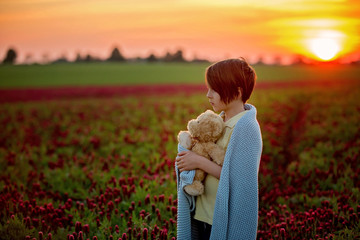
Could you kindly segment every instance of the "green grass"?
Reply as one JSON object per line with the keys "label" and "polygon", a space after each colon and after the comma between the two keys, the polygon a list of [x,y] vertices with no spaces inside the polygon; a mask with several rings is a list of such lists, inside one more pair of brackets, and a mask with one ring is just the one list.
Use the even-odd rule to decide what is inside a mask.
{"label": "green grass", "polygon": [[[123,85],[146,84],[158,84],[189,83],[200,84],[204,82],[204,74],[206,67],[210,64],[202,63],[195,64],[185,63],[156,63],[152,64],[140,63],[104,63],[76,64],[68,63],[66,64],[38,65],[30,65],[0,66],[0,88],[20,88],[33,87],[56,86],[73,86],[96,85]],[[274,81],[324,80],[358,79],[360,75],[359,67],[353,66],[290,66],[286,67],[278,66],[255,65],[254,67],[258,75],[258,82]]]}

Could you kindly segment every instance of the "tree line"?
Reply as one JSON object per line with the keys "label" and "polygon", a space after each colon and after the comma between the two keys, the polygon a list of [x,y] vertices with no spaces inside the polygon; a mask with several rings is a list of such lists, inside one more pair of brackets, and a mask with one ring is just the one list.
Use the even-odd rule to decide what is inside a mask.
{"label": "tree line", "polygon": [[[184,58],[182,50],[178,50],[174,53],[167,52],[164,56],[160,57],[157,56],[152,53],[148,56],[144,58],[138,57],[134,59],[126,58],[120,51],[118,47],[114,47],[109,57],[105,59],[101,59],[88,54],[84,58],[78,53],[74,61],[69,61],[64,55],[55,60],[49,62],[52,63],[61,63],[76,62],[74,63],[83,62],[131,62],[189,62]],[[2,64],[8,64],[10,65],[15,64],[18,54],[14,48],[9,48],[3,60],[2,59]],[[199,59],[195,58],[190,62],[210,62],[205,59]],[[29,54],[26,58],[30,58]]]}
{"label": "tree line", "polygon": [[[88,54],[86,56],[82,56],[78,53],[74,61],[69,61],[66,56],[62,56],[59,58],[52,61],[47,61],[48,55],[43,55],[43,58],[46,59],[45,63],[54,63],[52,64],[61,63],[79,63],[102,62],[146,62],[150,63],[155,62],[204,62],[209,63],[208,59],[199,59],[195,57],[194,59],[190,61],[186,60],[183,56],[183,51],[180,49],[173,53],[168,52],[163,56],[157,56],[152,53],[147,56],[143,58],[139,57],[133,58],[126,58],[120,51],[118,47],[114,47],[109,56],[105,59],[101,59]],[[4,65],[10,65],[15,64],[18,54],[14,48],[9,48],[4,58],[0,63]],[[280,56],[274,56],[271,64],[265,62],[263,56],[258,56],[257,61],[252,65],[282,65]],[[303,65],[310,64],[314,62],[314,60],[310,61],[305,61],[306,57],[299,55],[294,55],[292,61],[291,65]],[[349,63],[356,66],[360,64],[360,55],[358,59]],[[31,59],[31,55],[28,54],[25,58],[25,63],[29,63],[29,59]],[[327,63],[341,63],[340,59],[331,61]]]}

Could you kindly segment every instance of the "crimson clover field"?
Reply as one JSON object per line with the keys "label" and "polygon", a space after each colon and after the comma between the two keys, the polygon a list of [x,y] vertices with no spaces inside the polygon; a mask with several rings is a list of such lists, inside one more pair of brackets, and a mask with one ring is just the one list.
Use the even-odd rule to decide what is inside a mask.
{"label": "crimson clover field", "polygon": [[[177,207],[174,165],[178,131],[185,129],[187,121],[210,108],[204,93],[182,91],[188,94],[168,94],[161,92],[148,95],[134,93],[126,96],[109,96],[29,101],[4,102],[0,104],[0,168],[0,239],[175,239]],[[358,82],[321,86],[310,83],[302,86],[281,88],[268,86],[256,89],[249,102],[257,107],[258,117],[262,132],[264,145],[259,174],[259,210],[258,239],[360,239],[360,191],[360,170],[358,166],[360,157],[360,90]]]}

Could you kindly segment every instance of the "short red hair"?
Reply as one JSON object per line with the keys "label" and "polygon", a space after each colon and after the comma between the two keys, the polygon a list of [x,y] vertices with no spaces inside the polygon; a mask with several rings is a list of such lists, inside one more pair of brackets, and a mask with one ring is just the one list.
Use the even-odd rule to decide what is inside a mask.
{"label": "short red hair", "polygon": [[217,62],[209,66],[206,70],[205,76],[205,80],[208,86],[215,91],[220,95],[222,101],[227,104],[233,100],[239,95],[238,88],[240,88],[243,102],[244,104],[249,99],[254,88],[255,82],[257,77],[255,71],[247,62],[244,58],[237,58],[235,59],[229,59]]}

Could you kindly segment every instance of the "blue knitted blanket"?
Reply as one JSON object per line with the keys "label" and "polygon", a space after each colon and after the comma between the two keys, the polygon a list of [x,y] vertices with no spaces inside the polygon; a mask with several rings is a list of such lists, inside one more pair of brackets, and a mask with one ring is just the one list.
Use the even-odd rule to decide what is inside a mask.
{"label": "blue knitted blanket", "polygon": [[[258,174],[262,149],[262,140],[260,128],[256,118],[256,109],[253,105],[245,104],[245,109],[249,110],[236,124],[229,143],[227,149],[221,173],[217,194],[211,235],[210,239],[224,240],[235,239],[239,240],[246,239],[256,239],[258,219]],[[195,170],[180,173],[175,165],[177,177],[178,210],[177,225],[177,239],[182,240],[197,239],[197,233],[196,229],[192,229],[192,213],[195,208],[195,198],[187,194],[182,188],[188,184],[191,184],[195,174]],[[182,146],[178,146],[178,152],[186,150]]]}

